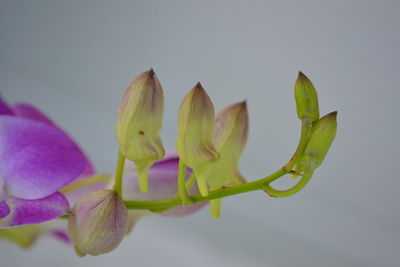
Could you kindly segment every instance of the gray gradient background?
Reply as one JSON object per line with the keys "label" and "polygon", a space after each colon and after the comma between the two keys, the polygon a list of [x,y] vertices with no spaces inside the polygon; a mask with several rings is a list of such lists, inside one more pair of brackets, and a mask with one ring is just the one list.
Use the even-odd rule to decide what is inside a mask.
{"label": "gray gradient background", "polygon": [[[337,138],[323,166],[319,168],[308,186],[298,195],[285,199],[271,199],[261,192],[248,193],[226,199],[223,204],[223,217],[213,221],[206,210],[184,219],[158,218],[145,218],[115,252],[102,256],[80,259],[69,249],[51,238],[43,238],[31,251],[23,252],[13,244],[0,242],[0,266],[264,266],[279,267],[304,266],[400,266],[399,169],[399,142],[400,132],[398,114],[400,63],[400,1],[394,1],[98,1],[1,1],[0,7],[0,91],[10,101],[26,101],[37,105],[75,137],[92,158],[99,172],[113,172],[117,148],[114,131],[118,107],[123,91],[135,75],[153,66],[165,90],[166,109],[162,136],[166,147],[173,148],[177,131],[177,112],[180,101],[196,81],[201,81],[212,99],[217,110],[233,102],[247,99],[250,113],[250,138],[241,162],[241,169],[247,178],[256,179],[277,169],[289,158],[297,143],[300,125],[296,117],[292,87],[298,70],[305,72],[313,81],[319,92],[321,113],[339,110]],[[285,177],[277,186],[285,187],[294,182]]]}

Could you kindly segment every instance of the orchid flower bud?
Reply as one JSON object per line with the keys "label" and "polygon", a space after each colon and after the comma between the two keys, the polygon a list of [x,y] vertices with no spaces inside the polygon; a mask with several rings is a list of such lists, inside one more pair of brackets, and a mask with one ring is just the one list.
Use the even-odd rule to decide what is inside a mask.
{"label": "orchid flower bud", "polygon": [[294,90],[298,117],[301,120],[305,118],[309,118],[312,122],[319,120],[319,113],[318,96],[316,91],[311,81],[301,72],[299,72],[298,77],[296,81]]}
{"label": "orchid flower bud", "polygon": [[337,115],[336,111],[326,115],[314,123],[312,127],[310,137],[308,142],[302,155],[299,160],[298,165],[299,171],[308,169],[314,170],[321,165],[336,135],[337,127],[337,123],[336,119]]}
{"label": "orchid flower bud", "polygon": [[111,251],[117,247],[122,240],[128,229],[128,211],[124,203],[115,191],[111,190],[94,191],[86,195],[77,202],[74,207],[68,222],[68,230],[78,255],[83,256],[87,254],[94,255],[104,254]]}
{"label": "orchid flower bud", "polygon": [[216,127],[214,141],[217,150],[220,155],[220,160],[213,162],[207,170],[208,178],[208,183],[211,190],[223,187],[224,186],[230,186],[243,183],[245,180],[240,173],[238,166],[240,157],[247,141],[248,133],[248,115],[246,102],[239,102],[225,107],[218,115],[216,121]]}
{"label": "orchid flower bud", "polygon": [[182,162],[193,170],[198,184],[200,193],[205,196],[208,195],[208,189],[207,184],[203,176],[203,174],[209,164],[214,161],[218,160],[219,155],[214,146],[213,138],[215,123],[215,114],[213,105],[209,97],[199,82],[195,87],[186,95],[180,106],[178,122],[178,136],[176,146],[179,157]]}
{"label": "orchid flower bud", "polygon": [[[240,173],[238,165],[239,165],[239,160],[247,141],[248,133],[248,115],[246,102],[240,102],[228,106],[219,113],[216,120],[216,128],[214,138],[215,145],[220,157],[218,161],[212,162],[205,172],[205,176],[208,184],[211,190],[218,189],[224,187],[229,187],[247,182]],[[218,218],[220,214],[221,199],[210,200],[210,212],[212,217]]]}
{"label": "orchid flower bud", "polygon": [[128,159],[136,163],[139,178],[138,181],[140,189],[144,192],[148,192],[148,170],[154,162],[163,157],[165,153],[161,139],[159,135],[162,123],[164,100],[162,87],[152,69],[139,75],[132,81],[131,85],[127,88],[120,107],[118,122],[116,126],[116,133],[120,148],[121,153]]}

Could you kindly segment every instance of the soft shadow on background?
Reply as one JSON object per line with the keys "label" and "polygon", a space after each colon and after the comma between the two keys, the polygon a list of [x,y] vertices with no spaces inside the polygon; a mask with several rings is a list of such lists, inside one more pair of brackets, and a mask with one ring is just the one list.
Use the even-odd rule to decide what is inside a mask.
{"label": "soft shadow on background", "polygon": [[[49,238],[43,238],[31,250],[24,252],[11,243],[0,242],[0,265],[5,267],[22,266],[261,266],[281,267],[302,266],[400,266],[399,200],[400,183],[398,171],[400,129],[398,116],[400,53],[400,5],[397,1],[117,1],[5,1],[0,3],[0,89],[3,96],[11,102],[24,101],[37,105],[78,140],[93,160],[99,172],[112,172],[116,162],[117,146],[114,135],[117,110],[123,91],[135,75],[153,67],[164,87],[166,106],[162,137],[167,148],[174,148],[177,129],[177,113],[180,100],[200,80],[219,110],[230,103],[247,99],[250,115],[250,138],[241,162],[242,173],[250,180],[259,178],[276,170],[290,157],[298,140],[300,124],[296,117],[292,85],[300,69],[311,78],[319,92],[321,113],[339,110],[338,135],[324,164],[318,169],[310,183],[301,193],[286,199],[273,199],[260,192],[249,193],[224,199],[221,220],[212,220],[206,210],[184,219],[150,218],[140,221],[135,230],[115,252],[99,257],[78,258],[70,248]],[[286,187],[294,182],[288,177],[277,186]]]}

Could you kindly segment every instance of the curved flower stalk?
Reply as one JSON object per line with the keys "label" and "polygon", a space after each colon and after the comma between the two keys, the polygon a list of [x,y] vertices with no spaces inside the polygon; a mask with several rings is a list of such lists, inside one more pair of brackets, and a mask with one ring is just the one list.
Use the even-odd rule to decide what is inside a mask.
{"label": "curved flower stalk", "polygon": [[116,133],[117,139],[120,145],[120,150],[123,156],[135,163],[138,171],[138,183],[142,192],[148,192],[148,169],[155,161],[162,158],[165,153],[159,133],[162,125],[163,110],[164,100],[162,87],[152,69],[135,77],[131,84],[126,90],[119,111],[119,115],[118,122],[116,126]]}
{"label": "curved flower stalk", "polygon": [[[266,177],[248,183],[240,173],[238,164],[248,137],[248,118],[246,102],[233,104],[223,109],[215,119],[214,106],[199,82],[184,99],[179,110],[178,135],[176,145],[179,156],[175,153],[169,153],[163,158],[165,152],[159,134],[162,120],[163,96],[161,85],[151,70],[136,77],[124,96],[116,129],[120,146],[117,166],[112,189],[103,189],[110,184],[108,175],[95,175],[92,165],[79,148],[67,135],[38,110],[29,105],[20,104],[10,107],[0,99],[0,161],[4,163],[0,167],[0,227],[13,227],[0,230],[0,237],[13,241],[22,247],[29,247],[39,235],[49,233],[64,241],[71,239],[78,255],[98,255],[114,250],[139,219],[145,215],[182,216],[190,214],[200,209],[210,201],[211,217],[219,218],[222,198],[252,191],[262,190],[274,197],[288,197],[302,190],[325,158],[336,134],[337,124],[335,111],[319,119],[318,95],[311,81],[300,72],[295,85],[295,96],[298,116],[302,123],[301,137],[295,153],[286,165]],[[277,190],[269,184],[288,173],[302,177],[297,185],[287,190]],[[69,235],[65,233],[65,220],[61,226],[55,224],[58,220],[42,223],[65,214],[69,224]],[[69,204],[74,204],[73,213],[69,208]]]}
{"label": "curved flower stalk", "polygon": [[40,112],[29,112],[28,109],[35,110],[29,106],[20,104],[10,108],[4,101],[0,100],[2,114],[0,114],[0,160],[2,164],[0,168],[0,227],[6,227],[27,224],[39,223],[56,218],[69,212],[68,200],[58,191],[81,175],[87,167],[86,158],[78,147],[65,133],[45,119]]}

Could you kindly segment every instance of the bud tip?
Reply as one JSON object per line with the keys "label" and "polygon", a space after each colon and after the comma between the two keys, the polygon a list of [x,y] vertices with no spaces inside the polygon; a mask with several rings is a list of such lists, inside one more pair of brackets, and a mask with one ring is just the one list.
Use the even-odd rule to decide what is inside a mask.
{"label": "bud tip", "polygon": [[204,89],[200,82],[197,82],[195,86],[194,87],[195,90],[200,90],[204,91]]}
{"label": "bud tip", "polygon": [[148,76],[154,76],[155,74],[154,69],[153,68],[149,68],[151,69],[146,72],[150,75]]}
{"label": "bud tip", "polygon": [[337,117],[337,115],[338,111],[335,111],[330,113],[329,112],[328,116],[332,116]]}

